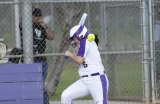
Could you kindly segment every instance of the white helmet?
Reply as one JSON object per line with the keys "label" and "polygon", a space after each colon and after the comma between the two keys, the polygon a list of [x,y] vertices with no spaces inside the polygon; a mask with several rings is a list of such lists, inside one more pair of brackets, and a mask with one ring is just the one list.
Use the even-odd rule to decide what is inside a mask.
{"label": "white helmet", "polygon": [[84,25],[77,25],[73,27],[72,27],[70,31],[70,38],[71,40],[74,36],[75,37],[80,41],[85,38],[87,38],[87,37],[89,33],[87,29]]}

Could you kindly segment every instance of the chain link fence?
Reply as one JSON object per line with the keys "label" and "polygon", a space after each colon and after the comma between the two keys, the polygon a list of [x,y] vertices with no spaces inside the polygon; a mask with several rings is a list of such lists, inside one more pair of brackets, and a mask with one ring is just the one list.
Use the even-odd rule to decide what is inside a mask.
{"label": "chain link fence", "polygon": [[153,26],[154,30],[154,45],[155,59],[155,87],[156,91],[155,96],[157,102],[160,102],[160,84],[159,80],[160,82],[159,77],[160,79],[159,75],[160,77],[159,67],[160,53],[160,46],[159,35],[160,37],[159,33],[160,27],[159,28],[160,24],[159,26],[160,16],[160,2],[158,0],[154,0],[153,4],[154,16]]}
{"label": "chain link fence", "polygon": [[[13,60],[18,60],[17,64],[18,63],[23,63],[42,62],[43,57],[46,57],[46,63],[43,63],[47,70],[43,73],[46,78],[46,82],[50,82],[53,77],[53,88],[54,96],[50,97],[50,101],[60,101],[60,96],[63,90],[79,78],[77,70],[77,66],[72,61],[68,59],[64,59],[64,53],[68,46],[66,41],[69,35],[70,28],[78,23],[83,13],[89,14],[85,23],[91,33],[97,34],[100,40],[99,47],[101,54],[102,60],[106,70],[109,80],[109,93],[108,97],[109,101],[113,101],[136,102],[143,103],[151,100],[152,95],[150,90],[152,89],[149,85],[152,81],[151,74],[147,78],[149,78],[149,82],[147,84],[146,76],[145,64],[143,63],[145,58],[144,56],[145,52],[143,49],[145,43],[143,33],[144,26],[142,21],[143,11],[145,7],[143,4],[145,0],[78,0],[80,1],[72,0],[33,0],[29,1],[25,0],[23,2],[19,0],[0,0],[0,21],[1,19],[0,28],[0,37],[8,47],[8,52],[6,56],[3,60],[0,60],[2,64],[6,64]],[[45,39],[44,45],[41,45],[40,49],[45,49],[45,51],[38,53],[33,47],[38,44],[39,45],[42,41],[37,42],[36,38],[41,38],[41,36],[37,36],[34,34],[34,24],[32,27],[32,22],[35,22],[32,18],[32,11],[36,8],[40,8],[42,13],[43,20],[51,31],[54,31],[54,39]],[[158,102],[159,98],[159,71],[157,70],[159,67],[159,50],[160,45],[158,39],[160,38],[154,38],[157,39],[157,43],[154,44],[155,48],[155,62],[156,70],[155,74],[156,76],[154,86],[155,84],[156,99]],[[158,0],[151,3],[155,14],[154,18],[155,28],[153,25],[153,29],[158,28],[156,24],[159,20],[160,4]],[[79,100],[91,100],[91,97],[86,97]],[[41,57],[39,60],[35,61],[35,57]],[[18,49],[13,52],[15,47]],[[32,59],[32,54],[27,53],[34,53]],[[16,59],[21,58],[22,60]],[[23,29],[20,31],[21,27]],[[149,95],[147,96],[148,91]],[[150,14],[146,14],[147,16]],[[151,72],[151,70],[147,71]]]}

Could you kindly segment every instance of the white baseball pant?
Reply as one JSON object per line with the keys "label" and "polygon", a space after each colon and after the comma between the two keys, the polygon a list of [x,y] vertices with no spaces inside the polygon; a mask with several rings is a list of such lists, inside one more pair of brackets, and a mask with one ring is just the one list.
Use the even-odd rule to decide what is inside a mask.
{"label": "white baseball pant", "polygon": [[101,74],[103,75],[91,76],[85,77],[78,80],[71,85],[66,89],[63,92],[61,96],[61,103],[64,104],[72,104],[72,100],[83,97],[89,95],[91,95],[94,101],[94,104],[107,104],[107,100],[108,86],[108,79],[106,75],[105,74]]}

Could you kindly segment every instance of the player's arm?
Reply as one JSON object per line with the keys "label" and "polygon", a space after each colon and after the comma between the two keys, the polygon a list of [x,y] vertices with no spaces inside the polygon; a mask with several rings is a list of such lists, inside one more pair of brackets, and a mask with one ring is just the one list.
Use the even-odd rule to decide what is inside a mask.
{"label": "player's arm", "polygon": [[84,58],[80,56],[78,56],[75,54],[69,51],[66,51],[65,54],[65,56],[67,56],[77,63],[80,64],[82,64],[84,62]]}
{"label": "player's arm", "polygon": [[80,42],[80,46],[78,50],[77,54],[71,53],[70,51],[66,51],[65,55],[69,57],[76,62],[76,63],[81,64],[84,62],[84,58],[85,58],[87,53],[89,49],[88,45],[87,47],[86,44],[86,39],[84,39]]}

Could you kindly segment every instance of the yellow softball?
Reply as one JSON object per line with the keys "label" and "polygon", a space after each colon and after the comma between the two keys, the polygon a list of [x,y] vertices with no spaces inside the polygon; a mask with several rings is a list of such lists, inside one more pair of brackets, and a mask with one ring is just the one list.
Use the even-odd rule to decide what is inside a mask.
{"label": "yellow softball", "polygon": [[87,40],[90,42],[94,41],[95,39],[95,35],[94,34],[90,34],[87,36]]}

